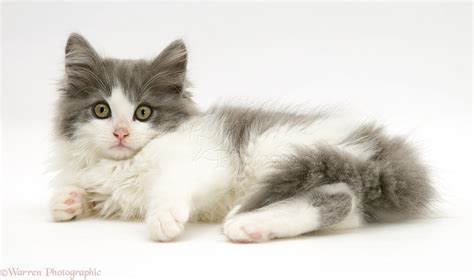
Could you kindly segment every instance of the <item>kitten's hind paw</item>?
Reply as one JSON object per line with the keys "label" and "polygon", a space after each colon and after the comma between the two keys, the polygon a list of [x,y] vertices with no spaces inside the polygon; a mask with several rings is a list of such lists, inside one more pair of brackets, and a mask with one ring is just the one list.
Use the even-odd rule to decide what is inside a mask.
{"label": "kitten's hind paw", "polygon": [[265,217],[259,216],[253,213],[245,213],[243,214],[238,214],[230,218],[224,223],[223,228],[223,233],[230,241],[238,243],[249,243],[264,242],[275,238],[274,234],[271,230],[271,225]]}
{"label": "kitten's hind paw", "polygon": [[51,201],[50,209],[53,220],[58,222],[61,221],[67,221],[72,219],[84,213],[84,199],[82,194],[80,190],[71,190],[73,189],[63,192],[59,192],[55,194]]}

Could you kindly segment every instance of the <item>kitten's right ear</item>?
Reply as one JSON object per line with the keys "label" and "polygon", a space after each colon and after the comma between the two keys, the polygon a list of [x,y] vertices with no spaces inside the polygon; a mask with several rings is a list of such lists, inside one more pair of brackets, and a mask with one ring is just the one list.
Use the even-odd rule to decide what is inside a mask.
{"label": "kitten's right ear", "polygon": [[76,33],[72,33],[69,37],[65,49],[65,66],[67,75],[74,73],[76,69],[86,68],[90,68],[94,65],[99,62],[100,58],[97,53],[86,39],[81,35]]}

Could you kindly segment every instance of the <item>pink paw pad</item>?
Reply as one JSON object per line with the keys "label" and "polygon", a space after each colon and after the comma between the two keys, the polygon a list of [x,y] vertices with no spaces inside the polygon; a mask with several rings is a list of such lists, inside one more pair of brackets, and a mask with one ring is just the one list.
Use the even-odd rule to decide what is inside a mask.
{"label": "pink paw pad", "polygon": [[253,232],[248,235],[252,238],[252,239],[257,240],[262,238],[262,234],[259,232]]}
{"label": "pink paw pad", "polygon": [[64,203],[68,205],[70,205],[74,203],[74,200],[72,199],[67,199]]}
{"label": "pink paw pad", "polygon": [[78,195],[78,193],[76,192],[70,192],[69,195],[73,197],[77,197]]}
{"label": "pink paw pad", "polygon": [[75,210],[73,209],[66,209],[65,211],[69,214],[74,214],[75,212]]}

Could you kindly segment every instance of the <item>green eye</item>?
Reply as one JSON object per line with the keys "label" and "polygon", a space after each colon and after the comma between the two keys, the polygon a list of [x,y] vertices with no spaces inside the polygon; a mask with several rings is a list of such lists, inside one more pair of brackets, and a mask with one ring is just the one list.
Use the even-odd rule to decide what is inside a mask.
{"label": "green eye", "polygon": [[110,117],[110,109],[108,105],[104,103],[99,103],[94,106],[94,110],[93,110],[96,117],[100,119],[104,119]]}
{"label": "green eye", "polygon": [[141,121],[145,121],[151,116],[152,112],[152,108],[146,105],[141,105],[136,109],[135,114],[136,119],[140,120]]}

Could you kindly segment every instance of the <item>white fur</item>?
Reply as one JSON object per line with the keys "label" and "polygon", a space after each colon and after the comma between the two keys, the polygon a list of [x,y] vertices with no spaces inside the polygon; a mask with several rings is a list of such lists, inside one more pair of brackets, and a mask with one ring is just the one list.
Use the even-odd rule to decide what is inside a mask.
{"label": "white fur", "polygon": [[[201,127],[202,119],[195,119],[185,124],[176,131],[155,139],[151,141],[140,155],[146,156],[146,160],[151,161],[158,159],[157,167],[159,174],[153,172],[149,173],[152,186],[146,222],[151,225],[152,239],[163,240],[162,235],[172,238],[180,232],[173,231],[173,236],[169,236],[167,226],[174,227],[180,223],[166,221],[161,217],[173,217],[177,221],[186,222],[191,213],[197,213],[202,209],[214,204],[227,191],[233,177],[233,169],[228,158],[226,158],[213,129],[207,126]],[[155,226],[158,220],[163,230],[158,233]],[[176,213],[181,213],[179,218]]]}

